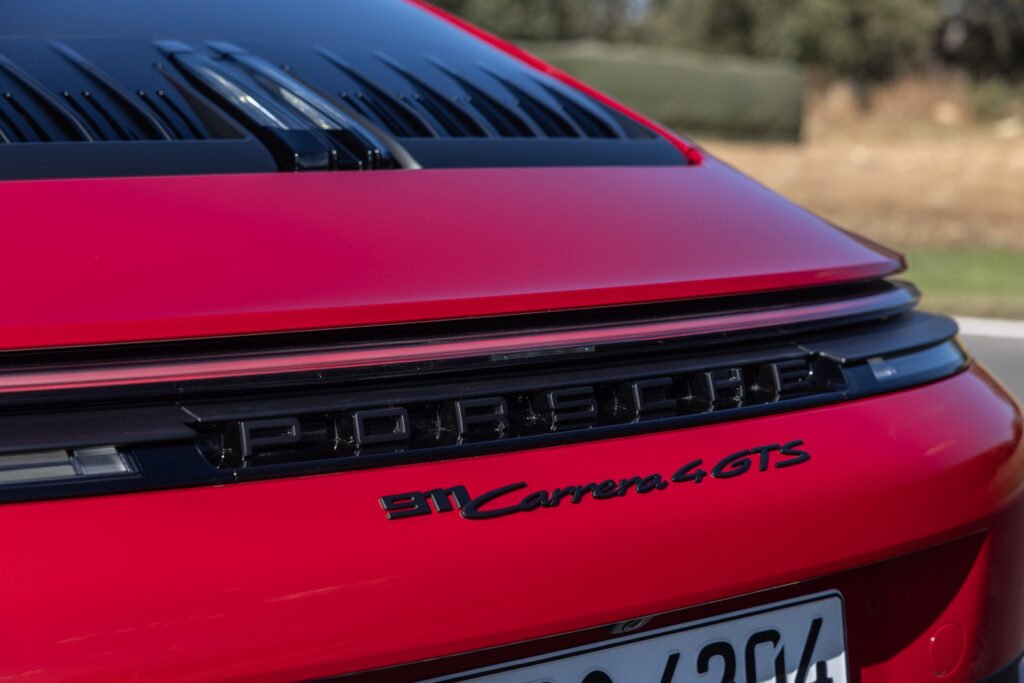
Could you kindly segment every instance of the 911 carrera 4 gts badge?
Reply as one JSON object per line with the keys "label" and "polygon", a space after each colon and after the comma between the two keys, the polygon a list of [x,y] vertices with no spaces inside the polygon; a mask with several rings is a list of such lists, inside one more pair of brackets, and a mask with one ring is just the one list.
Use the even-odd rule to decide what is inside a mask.
{"label": "911 carrera 4 gts badge", "polygon": [[465,520],[483,520],[559,506],[564,500],[574,505],[582,502],[588,495],[595,500],[607,500],[623,497],[632,493],[642,495],[665,490],[671,485],[700,484],[709,476],[714,480],[726,480],[742,476],[752,471],[761,472],[803,464],[810,460],[810,454],[802,448],[804,440],[794,440],[782,444],[776,443],[738,451],[718,460],[707,471],[703,458],[686,463],[670,476],[655,473],[644,476],[635,476],[526,492],[529,487],[527,482],[516,482],[472,496],[465,485],[382,496],[378,501],[391,520],[459,510]]}

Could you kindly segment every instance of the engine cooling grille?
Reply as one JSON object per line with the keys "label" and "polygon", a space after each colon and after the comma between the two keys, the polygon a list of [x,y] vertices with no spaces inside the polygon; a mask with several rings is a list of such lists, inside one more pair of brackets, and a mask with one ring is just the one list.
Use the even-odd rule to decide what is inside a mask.
{"label": "engine cooling grille", "polygon": [[0,54],[0,143],[157,140],[206,140],[212,136],[194,110],[170,84],[149,91],[142,89],[130,92],[77,52],[61,43],[55,43],[52,47],[80,72],[81,79],[71,79],[67,88],[52,91],[7,57]]}
{"label": "engine cooling grille", "polygon": [[[123,0],[98,0],[95,17],[117,17],[119,32],[78,13],[66,23],[59,7],[43,26],[23,22],[32,12],[13,13],[0,40],[0,179],[239,172],[527,166],[686,165],[687,159],[670,141],[599,100],[513,58],[419,8],[388,0],[358,6],[343,2],[329,8],[304,2],[289,3],[285,18],[280,6],[257,8],[251,4],[223,0],[215,14],[226,20],[212,20],[209,8],[190,0],[142,9]],[[148,34],[146,27],[161,26],[159,35]]]}
{"label": "engine cooling grille", "polygon": [[[595,138],[606,139],[651,139],[655,135],[645,128],[555,81],[546,82],[540,77],[521,73],[514,79],[475,65],[456,69],[436,59],[418,60],[417,73],[386,55],[376,54],[375,58],[399,77],[392,94],[375,85],[372,79],[331,51],[322,49],[318,53],[340,71],[338,96],[373,122],[397,137]],[[427,77],[440,85],[429,85]]]}

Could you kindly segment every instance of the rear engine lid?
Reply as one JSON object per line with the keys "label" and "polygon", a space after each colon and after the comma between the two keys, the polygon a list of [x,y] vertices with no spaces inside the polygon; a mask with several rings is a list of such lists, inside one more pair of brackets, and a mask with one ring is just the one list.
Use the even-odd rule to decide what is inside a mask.
{"label": "rear engine lid", "polygon": [[0,201],[5,207],[7,247],[0,256],[6,300],[0,326],[0,347],[4,350],[225,336],[387,324],[703,298],[824,285],[883,277],[902,270],[901,258],[839,230],[712,159],[698,166],[609,168],[462,169],[340,174],[285,174],[0,182]]}

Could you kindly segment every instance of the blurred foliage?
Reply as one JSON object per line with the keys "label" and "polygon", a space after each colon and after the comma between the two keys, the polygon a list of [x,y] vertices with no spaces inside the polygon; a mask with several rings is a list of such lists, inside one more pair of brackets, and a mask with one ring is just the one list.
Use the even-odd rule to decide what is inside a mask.
{"label": "blurred foliage", "polygon": [[[685,64],[696,52],[795,63],[805,66],[817,82],[845,79],[853,84],[857,103],[866,108],[873,85],[941,66],[967,71],[975,82],[968,90],[969,106],[978,120],[994,120],[1020,113],[1024,72],[1024,0],[432,0],[440,6],[515,41],[555,42],[589,40],[618,44],[647,45],[680,49],[680,62],[670,64],[660,57],[651,57],[651,71],[644,71],[636,59],[621,61],[615,47],[608,48],[607,60],[595,48],[585,57],[574,53],[576,47],[565,45],[560,65],[629,102],[642,99],[632,78],[648,83],[657,69],[666,92],[703,92],[714,79],[712,66]],[[699,105],[673,100],[673,105],[648,95],[649,102],[637,107],[690,129],[704,129]],[[794,109],[788,86],[763,116],[754,116],[766,130],[785,130],[781,137],[791,137],[794,129],[789,120]],[[730,87],[767,91],[755,81],[727,74]],[[729,88],[718,88],[710,94],[736,105]],[[737,134],[749,124],[737,121]]]}
{"label": "blurred foliage", "polygon": [[829,76],[842,76],[865,82],[887,80],[905,71],[920,67],[927,63],[934,37],[942,15],[935,0],[666,0],[652,20],[661,28],[661,39],[670,44],[706,51],[788,59],[816,66]]}
{"label": "blurred foliage", "polygon": [[1012,114],[1019,103],[1021,92],[1002,77],[992,77],[979,82],[969,90],[971,110],[976,119],[984,121],[997,120]]}
{"label": "blurred foliage", "polygon": [[1018,80],[1024,76],[1024,0],[941,0],[947,17],[943,22],[936,41],[936,52],[945,63],[966,68],[972,75],[979,79],[997,76]]}
{"label": "blurred foliage", "polygon": [[792,60],[817,67],[826,75],[848,77],[867,82],[885,80],[926,63],[943,17],[937,0],[437,0],[441,6],[512,39],[559,40],[587,37],[605,40],[656,43],[701,51]]}
{"label": "blurred foliage", "polygon": [[552,43],[528,43],[525,47],[535,54],[667,125],[695,134],[752,139],[799,140],[802,126],[804,80],[802,70],[791,63],[733,57],[711,57],[682,50],[643,46],[573,41]]}

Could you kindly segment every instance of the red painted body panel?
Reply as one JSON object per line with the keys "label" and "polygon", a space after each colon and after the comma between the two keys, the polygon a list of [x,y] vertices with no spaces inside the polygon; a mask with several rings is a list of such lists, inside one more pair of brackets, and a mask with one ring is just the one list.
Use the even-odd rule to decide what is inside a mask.
{"label": "red painted body panel", "polygon": [[[4,506],[0,511],[0,541],[4,550],[0,599],[3,672],[33,680],[280,680],[329,675],[461,653],[695,605],[840,572],[847,574],[790,587],[790,592],[833,586],[846,592],[854,682],[931,681],[928,647],[934,629],[955,620],[966,630],[965,662],[944,681],[972,681],[996,671],[1024,649],[1022,528],[1024,469],[1021,419],[1012,401],[977,368],[932,385],[867,400],[719,425],[462,460],[221,487]],[[594,501],[474,523],[449,513],[388,522],[376,499],[384,494],[462,484],[477,492],[522,480],[535,489],[658,472],[668,474],[695,457],[716,458],[739,449],[791,439],[804,439],[813,459],[800,467],[682,485],[651,495]],[[947,562],[909,557],[883,570],[864,566],[971,536],[972,540],[934,551]]]}
{"label": "red painted body panel", "polygon": [[[601,625],[652,614],[681,621],[829,589],[844,595],[852,683],[942,681],[973,683],[1007,665],[1024,650],[1024,454],[1020,409],[978,367],[949,379],[886,396],[730,423],[498,455],[226,486],[0,506],[0,678],[35,680],[290,680],[363,672],[360,680],[392,683],[476,666],[607,635]],[[0,182],[7,229],[0,284],[8,294],[0,324],[0,350],[269,333],[688,299],[839,283],[891,275],[904,267],[900,257],[832,227],[692,147],[689,143],[495,37],[413,0],[509,54],[587,93],[665,135],[692,162],[689,167],[486,169]],[[697,483],[474,522],[450,512],[388,522],[377,500],[382,495],[463,485],[476,494],[522,480],[530,491],[656,473],[668,476],[697,457],[713,462],[737,450],[798,439],[813,455],[807,464]],[[82,386],[66,379],[48,386]]]}
{"label": "red painted body panel", "polygon": [[0,256],[0,285],[8,293],[0,325],[0,350],[287,331],[703,297],[840,282],[890,274],[902,268],[899,258],[842,232],[724,166],[710,160],[701,166],[670,168],[481,169],[328,174],[181,177],[9,182],[0,184],[0,202],[5,208],[5,248]]}

